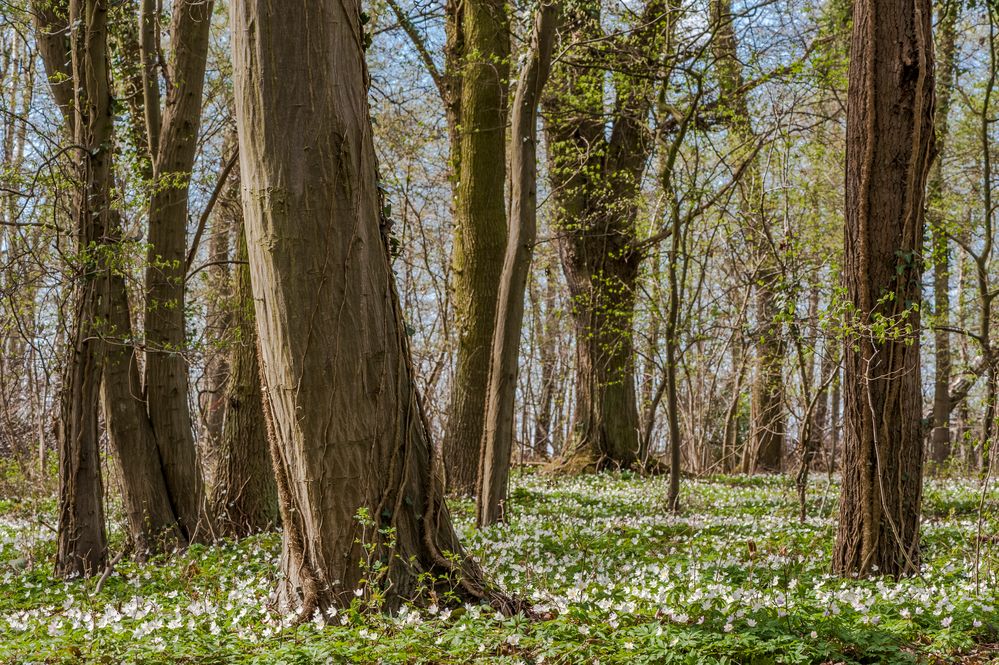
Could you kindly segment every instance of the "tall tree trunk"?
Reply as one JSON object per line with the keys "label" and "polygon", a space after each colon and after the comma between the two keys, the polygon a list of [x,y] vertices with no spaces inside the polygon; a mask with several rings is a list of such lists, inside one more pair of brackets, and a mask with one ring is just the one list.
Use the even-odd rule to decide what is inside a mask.
{"label": "tall tree trunk", "polygon": [[846,215],[844,279],[854,314],[848,324],[853,333],[845,345],[845,440],[839,521],[832,570],[841,575],[910,574],[919,571],[919,527],[923,457],[920,378],[919,314],[924,193],[933,150],[933,54],[931,34],[931,8],[928,0],[859,0],[855,4],[847,113]]}
{"label": "tall tree trunk", "polygon": [[478,475],[477,502],[478,526],[490,525],[503,518],[514,435],[514,414],[520,345],[524,314],[524,298],[537,232],[537,179],[536,175],[537,111],[540,95],[549,75],[558,7],[550,2],[539,7],[528,59],[520,75],[513,104],[510,155],[511,177],[511,204],[508,242],[498,294],[484,427]]}
{"label": "tall tree trunk", "polygon": [[[186,235],[189,187],[198,141],[209,34],[213,5],[213,0],[181,0],[173,4],[171,78],[157,144],[150,140],[150,148],[154,157],[154,184],[150,201],[146,283],[145,331],[146,335],[145,389],[150,420],[154,428],[169,492],[183,533],[190,542],[205,541],[211,537],[211,523],[206,507],[204,487],[195,444],[189,397],[189,376],[185,356],[185,321]],[[159,106],[159,100],[146,97],[145,104],[148,118],[151,106]]]}
{"label": "tall tree trunk", "polygon": [[950,317],[950,256],[944,200],[945,185],[942,162],[942,153],[947,139],[950,105],[956,72],[955,48],[957,19],[959,14],[959,3],[954,0],[944,0],[939,6],[936,90],[935,129],[939,157],[935,160],[927,188],[927,220],[931,235],[931,255],[934,274],[933,290],[936,327],[934,331],[935,361],[933,407],[930,454],[934,467],[946,461],[951,454],[950,415],[952,407],[949,394],[952,362],[949,332],[939,328],[948,324]]}
{"label": "tall tree trunk", "polygon": [[[236,269],[232,311],[234,332],[229,361],[229,373],[222,406],[224,415],[217,453],[217,465],[211,503],[220,534],[239,538],[271,528],[279,522],[277,492],[264,419],[257,349],[257,339],[249,265],[240,264]],[[247,262],[248,253],[242,219],[236,223],[238,261]]]}
{"label": "tall tree trunk", "polygon": [[285,536],[279,601],[302,606],[303,616],[354,601],[356,588],[368,599],[383,597],[389,606],[416,596],[423,572],[449,577],[462,596],[487,596],[478,568],[463,555],[443,498],[439,464],[435,464],[423,408],[416,390],[408,342],[390,268],[367,102],[360,1],[291,0],[278,5],[267,0],[237,0],[231,4],[236,110],[247,239],[261,353],[265,408],[270,410],[272,451]]}
{"label": "tall tree trunk", "polygon": [[[562,450],[560,467],[567,471],[630,467],[638,461],[640,424],[636,397],[633,322],[636,288],[642,254],[635,249],[638,194],[652,144],[648,123],[653,93],[649,79],[621,74],[617,79],[613,125],[607,137],[604,110],[606,53],[593,49],[606,41],[598,15],[578,10],[566,12],[565,37],[578,41],[571,58],[555,67],[545,102],[548,169],[553,192],[553,224],[559,231],[559,248],[571,300],[571,313],[576,339],[576,395],[572,438]],[[613,53],[622,71],[654,66],[668,21],[663,3],[648,2],[635,28]]]}
{"label": "tall tree trunk", "polygon": [[56,574],[63,577],[89,576],[102,571],[107,554],[98,424],[100,369],[104,348],[98,323],[101,302],[106,298],[107,282],[102,264],[106,261],[101,250],[107,234],[110,198],[113,123],[107,50],[107,4],[98,0],[71,0],[68,10],[73,98],[72,105],[72,138],[79,148],[75,152],[75,169],[79,184],[74,200],[74,226],[79,264],[76,268],[73,285],[71,327],[60,407],[58,435],[59,457],[59,493]]}
{"label": "tall tree trunk", "polygon": [[462,47],[456,58],[462,82],[457,147],[453,262],[454,270],[454,299],[458,348],[448,416],[443,443],[449,491],[470,495],[475,489],[484,424],[496,306],[506,243],[505,183],[506,179],[506,103],[510,50],[509,29],[505,3],[500,0],[466,0],[457,19],[461,21]]}

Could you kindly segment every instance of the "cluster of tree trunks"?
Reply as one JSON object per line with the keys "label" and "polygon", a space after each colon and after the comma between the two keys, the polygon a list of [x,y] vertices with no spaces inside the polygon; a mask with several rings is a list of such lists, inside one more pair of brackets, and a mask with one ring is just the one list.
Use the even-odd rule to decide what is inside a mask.
{"label": "cluster of tree trunks", "polygon": [[[243,536],[281,521],[285,529],[279,599],[309,615],[350,604],[357,589],[391,607],[421,591],[426,574],[507,610],[513,606],[462,552],[444,501],[444,488],[477,495],[480,526],[502,519],[513,443],[516,378],[528,276],[537,233],[537,116],[544,109],[552,223],[571,300],[576,356],[574,431],[556,467],[568,471],[631,468],[645,462],[658,401],[667,396],[671,458],[670,508],[678,508],[680,462],[677,381],[683,219],[677,202],[671,210],[669,267],[666,371],[645,423],[639,421],[632,328],[642,263],[652,243],[639,238],[640,198],[647,164],[664,131],[684,131],[699,110],[700,90],[683,120],[653,134],[648,118],[661,114],[665,96],[656,78],[671,40],[670,3],[650,0],[622,39],[605,35],[599,12],[542,3],[513,98],[509,144],[506,131],[510,43],[508,7],[494,0],[447,3],[445,71],[439,72],[418,33],[393,0],[389,3],[426,63],[446,108],[453,170],[456,366],[441,456],[432,444],[392,273],[369,114],[361,2],[232,0],[230,10],[240,168],[219,178],[236,243],[228,310],[217,312],[231,344],[223,363],[211,371],[215,393],[207,422],[216,460],[213,487],[205,487],[190,405],[184,292],[205,221],[187,243],[190,180],[197,154],[213,2],[180,0],[172,4],[171,55],[162,63],[157,2],[142,0],[136,19],[115,27],[107,0],[35,1],[38,45],[74,151],[72,303],[60,412],[59,574],[94,575],[107,561],[99,422],[101,405],[134,546],[140,556],[226,535]],[[949,309],[949,265],[940,165],[925,190],[934,154],[934,73],[929,0],[858,0],[855,7],[847,120],[845,283],[852,308],[844,351],[845,435],[840,520],[833,566],[841,574],[916,573],[923,441],[918,333],[924,204],[929,203],[937,313]],[[726,130],[738,170],[738,212],[752,254],[756,327],[750,436],[743,471],[781,471],[785,444],[785,334],[779,322],[780,271],[769,227],[769,210],[730,0],[711,0],[712,47],[718,95],[713,124]],[[140,173],[149,193],[143,336],[139,341],[123,268],[114,261],[124,244],[122,215],[114,206],[112,47],[122,61],[117,86],[130,91],[125,136],[147,160]],[[800,365],[807,403],[798,491],[829,421],[827,391],[835,388],[839,355],[827,340],[816,383],[813,366]],[[955,402],[947,325],[937,325],[932,457],[941,463],[949,453],[949,420]],[[943,9],[935,132],[945,137],[955,65],[956,4]],[[727,409],[723,454],[734,455],[736,401]],[[213,239],[213,255],[228,262],[227,234]],[[741,388],[743,345],[736,342],[731,353]],[[606,112],[607,71],[613,72],[613,109]],[[539,418],[535,437],[547,441],[547,420]],[[671,162],[662,171],[664,190],[672,188]],[[552,53],[559,40],[566,53],[553,66]],[[232,199],[240,181],[243,205]]]}
{"label": "cluster of tree trunks", "polygon": [[[110,22],[108,2],[75,0],[66,3],[36,2],[34,8],[38,42],[54,98],[62,111],[71,141],[82,148],[74,158],[78,178],[74,212],[76,235],[72,326],[63,387],[58,437],[61,475],[58,572],[67,576],[98,573],[107,557],[98,428],[100,407],[116,464],[134,551],[139,558],[217,536],[206,499],[188,400],[188,371],[184,353],[184,292],[188,268],[186,238],[189,182],[197,148],[212,2],[179,2],[173,6],[173,49],[165,113],[160,113],[159,56],[143,70],[138,57],[149,58],[159,30],[152,3],[145,3],[138,22]],[[112,204],[114,136],[110,46],[124,58],[119,85],[146,95],[130,97],[130,139],[150,157],[141,174],[151,193],[148,224],[150,244],[147,278],[144,374],[140,373],[138,340],[133,328],[128,289],[119,259],[123,252],[122,219]],[[272,473],[260,438],[244,438],[255,422],[258,435],[263,429],[259,394],[254,405],[255,367],[246,367],[246,353],[234,352],[243,361],[238,379],[232,385],[233,403],[249,390],[246,412],[231,418],[232,470],[216,490],[231,517],[238,508],[239,520],[229,520],[224,532],[238,535],[276,523]],[[243,507],[236,486],[252,492],[256,506]],[[252,342],[252,318],[241,326]]]}

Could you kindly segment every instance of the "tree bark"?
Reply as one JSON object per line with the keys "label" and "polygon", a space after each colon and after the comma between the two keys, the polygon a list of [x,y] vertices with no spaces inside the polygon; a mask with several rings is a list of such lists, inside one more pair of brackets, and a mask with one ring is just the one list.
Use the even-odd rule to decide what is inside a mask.
{"label": "tree bark", "polygon": [[[139,561],[154,553],[167,552],[187,545],[187,539],[180,531],[167,488],[155,436],[146,411],[142,390],[125,276],[112,266],[108,274],[108,294],[105,319],[109,328],[105,334],[107,349],[100,388],[106,428],[111,446],[118,461],[123,501],[134,551]],[[119,251],[121,238],[120,220],[113,214],[109,237]]]}
{"label": "tree bark", "polygon": [[934,387],[930,455],[934,468],[949,459],[951,448],[950,425],[951,405],[950,401],[951,363],[950,332],[939,328],[948,324],[950,317],[950,256],[945,209],[944,192],[945,185],[942,163],[942,155],[948,132],[948,118],[956,71],[955,48],[957,19],[959,14],[959,3],[953,0],[945,0],[939,6],[935,122],[938,157],[934,163],[927,189],[927,208],[928,226],[931,232],[931,254],[934,273],[933,291],[936,327],[934,331],[935,357]]}
{"label": "tree bark", "polygon": [[651,66],[663,39],[665,8],[661,2],[648,2],[635,28],[612,56],[621,58],[610,138],[605,134],[604,91],[607,53],[590,51],[606,40],[597,15],[581,11],[566,11],[564,35],[584,46],[576,46],[572,58],[555,66],[545,106],[548,169],[553,193],[553,224],[559,231],[559,249],[569,290],[576,341],[576,396],[572,439],[563,449],[558,468],[567,472],[633,467],[638,461],[640,424],[636,396],[633,321],[636,288],[642,255],[635,247],[638,192],[652,145],[648,122],[653,93],[649,79],[623,73]]}
{"label": "tree bark", "polygon": [[[191,543],[210,540],[212,530],[195,443],[189,398],[189,377],[185,356],[185,324],[186,234],[189,187],[198,141],[209,34],[213,4],[212,0],[180,0],[173,5],[171,69],[172,86],[168,89],[157,146],[151,142],[150,149],[155,156],[153,192],[150,200],[146,282],[145,330],[146,336],[145,389],[150,420],[155,430],[168,488],[182,532]],[[148,118],[151,106],[159,106],[159,100],[146,97],[144,101]]]}
{"label": "tree bark", "polygon": [[457,140],[451,144],[460,151],[455,166],[455,224],[453,254],[455,315],[458,347],[447,422],[443,440],[449,490],[459,494],[470,494],[475,491],[487,398],[491,349],[496,320],[496,306],[506,244],[505,182],[506,178],[506,115],[510,44],[506,5],[500,0],[465,0],[456,19],[461,21],[461,49],[452,65],[459,67],[461,97]]}
{"label": "tree bark", "polygon": [[536,459],[544,459],[549,457],[549,446],[554,450],[553,413],[556,406],[555,399],[558,386],[557,366],[559,361],[556,349],[558,330],[555,310],[556,304],[556,286],[550,270],[546,268],[543,303],[538,302],[542,297],[534,298],[533,317],[536,325],[541,332],[539,343],[539,358],[541,369],[541,378],[540,396],[537,404],[535,426],[533,437],[533,451]]}
{"label": "tree bark", "polygon": [[855,4],[847,112],[846,217],[844,280],[853,312],[848,324],[851,334],[845,345],[844,369],[845,439],[839,521],[832,568],[840,575],[911,574],[919,571],[919,527],[923,458],[920,379],[919,314],[924,193],[933,151],[933,57],[929,0],[860,0]]}
{"label": "tree bark", "polygon": [[550,2],[539,7],[528,60],[520,75],[514,100],[511,124],[511,202],[509,234],[497,302],[485,419],[479,466],[477,496],[477,521],[479,526],[490,525],[502,519],[507,492],[510,461],[514,438],[514,414],[520,345],[524,314],[524,298],[537,232],[537,179],[536,175],[537,109],[541,92],[549,76],[558,6]]}
{"label": "tree bark", "polygon": [[69,28],[72,91],[72,138],[76,146],[74,164],[78,180],[74,203],[74,227],[79,264],[75,267],[70,334],[60,406],[58,437],[59,459],[59,491],[56,574],[68,578],[98,574],[105,565],[107,553],[98,425],[100,370],[104,348],[97,320],[101,303],[106,297],[106,279],[102,265],[106,260],[102,251],[108,228],[112,158],[111,144],[113,127],[107,44],[107,4],[98,0],[70,0],[66,24]]}
{"label": "tree bark", "polygon": [[[235,274],[230,262],[233,258],[231,236],[242,234],[242,217],[239,202],[239,178],[230,173],[225,183],[219,183],[220,196],[211,214],[211,233],[209,242],[208,261],[213,264],[207,271],[206,287],[208,291],[205,318],[205,336],[212,353],[206,358],[203,380],[205,385],[199,396],[202,430],[200,445],[205,476],[209,483],[217,482],[215,476],[224,453],[220,448],[227,409],[227,389],[235,353],[230,353],[231,345],[244,343],[245,339],[239,335],[246,330],[245,326],[234,336],[233,328],[245,305],[236,297],[234,283],[239,277]],[[233,158],[237,139],[233,129],[223,142],[223,167]],[[255,357],[254,344],[250,343],[247,352]],[[245,297],[252,309],[252,298]],[[252,318],[247,327],[253,327]],[[263,432],[262,415],[260,425]],[[213,508],[213,515],[219,515]]]}
{"label": "tree bark", "polygon": [[476,565],[464,556],[443,500],[440,465],[435,463],[423,408],[415,386],[409,348],[391,271],[379,197],[372,131],[368,114],[360,3],[356,0],[293,0],[277,4],[264,0],[237,0],[231,4],[236,109],[249,259],[262,361],[265,407],[270,412],[272,451],[285,536],[279,602],[302,606],[303,616],[353,602],[357,588],[365,598],[392,606],[418,597],[423,572],[448,577],[461,596],[489,596]]}
{"label": "tree bark", "polygon": [[[134,346],[135,342],[124,275],[113,262],[104,265],[102,288],[106,289],[101,302],[100,317],[106,324],[100,331],[104,342],[100,384],[100,396],[109,440],[118,462],[124,507],[134,550],[140,560],[151,554],[186,545],[186,539],[180,534],[166,487],[155,439],[146,411]],[[47,44],[42,53],[54,97],[61,101],[67,89],[71,92],[75,74],[67,58],[70,30],[64,5],[45,3],[34,8],[40,37],[39,43]],[[115,256],[122,251],[120,215],[112,209],[107,212],[107,226],[100,239],[108,256]],[[75,121],[72,103],[59,101],[65,122],[72,133]],[[118,49],[127,49],[129,33],[115,35]]]}
{"label": "tree bark", "polygon": [[[223,423],[218,444],[217,465],[211,503],[220,534],[240,538],[275,527],[279,520],[277,492],[263,411],[254,309],[249,266],[241,264],[236,268],[232,310],[234,333],[228,364],[229,372],[223,403]],[[238,261],[247,262],[248,254],[243,223],[236,223]]]}

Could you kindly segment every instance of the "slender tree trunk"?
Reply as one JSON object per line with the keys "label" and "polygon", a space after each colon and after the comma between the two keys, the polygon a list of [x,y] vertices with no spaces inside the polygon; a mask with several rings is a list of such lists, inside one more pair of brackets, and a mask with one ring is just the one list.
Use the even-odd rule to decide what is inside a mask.
{"label": "slender tree trunk", "polygon": [[935,123],[936,137],[939,156],[934,162],[927,188],[927,220],[931,235],[931,255],[934,274],[933,286],[936,329],[934,335],[936,357],[934,379],[933,408],[930,454],[933,465],[931,469],[945,462],[950,457],[950,415],[952,407],[949,394],[952,362],[949,332],[939,329],[950,322],[950,251],[947,236],[946,205],[943,199],[945,186],[942,162],[942,155],[947,138],[950,104],[956,71],[955,48],[957,19],[959,14],[959,3],[953,0],[945,0],[939,5]]}
{"label": "slender tree trunk", "polygon": [[[109,289],[105,318],[110,329],[106,332],[107,348],[101,384],[101,398],[109,441],[118,461],[123,501],[135,553],[140,560],[151,554],[170,551],[187,545],[187,539],[180,531],[167,488],[154,433],[146,411],[142,390],[125,277],[114,267],[109,272]],[[118,216],[113,214],[109,238],[120,248],[121,232]]]}
{"label": "slender tree trunk", "polygon": [[730,398],[726,413],[725,427],[723,433],[723,438],[720,467],[722,473],[729,473],[738,465],[741,445],[740,436],[740,414],[742,402],[742,389],[746,366],[744,344],[741,333],[737,333],[737,337],[732,342],[731,360],[732,366],[732,377],[729,389]]}
{"label": "slender tree trunk", "polygon": [[819,374],[821,384],[818,389],[819,393],[814,411],[814,421],[813,434],[815,438],[815,451],[825,451],[826,463],[832,465],[832,459],[829,447],[833,437],[833,424],[830,415],[831,392],[830,387],[835,380],[834,374],[838,372],[839,356],[839,348],[832,348],[835,344],[833,338],[827,337],[823,343]]}
{"label": "slender tree trunk", "polygon": [[[168,89],[157,145],[152,138],[157,132],[150,130],[150,148],[154,156],[154,185],[150,203],[146,282],[145,332],[146,336],[145,388],[150,420],[154,428],[169,492],[183,533],[190,542],[209,540],[212,532],[195,442],[189,397],[189,380],[185,349],[185,321],[186,235],[189,187],[198,141],[210,24],[214,4],[212,0],[181,0],[173,4],[171,71],[172,87]],[[159,99],[145,98],[147,117],[151,106],[159,106]]]}
{"label": "slender tree trunk", "polygon": [[458,140],[452,143],[458,150],[455,196],[456,204],[453,256],[454,278],[454,299],[458,348],[448,416],[443,443],[449,490],[461,494],[472,494],[475,490],[489,386],[490,353],[496,320],[496,306],[506,243],[505,183],[506,179],[506,103],[510,50],[509,28],[506,6],[502,0],[465,0],[457,19],[461,21],[462,48],[456,58],[462,80]]}
{"label": "slender tree trunk", "polygon": [[477,521],[479,526],[491,525],[503,518],[514,437],[514,412],[525,293],[537,232],[537,179],[536,175],[537,111],[540,95],[549,75],[557,14],[556,4],[549,3],[540,5],[528,60],[520,75],[513,105],[510,155],[511,177],[511,206],[508,243],[500,284],[496,315],[477,491]]}
{"label": "slender tree trunk", "polygon": [[845,345],[845,439],[839,523],[833,557],[833,570],[840,575],[911,574],[919,571],[919,525],[923,462],[919,341],[920,263],[925,185],[933,153],[933,55],[931,35],[931,8],[928,0],[858,0],[855,6],[849,78],[850,91],[847,110],[846,217],[844,279],[854,314],[848,324],[853,332]]}
{"label": "slender tree trunk", "polygon": [[828,471],[830,476],[837,470],[839,461],[838,456],[840,449],[842,425],[842,382],[843,372],[840,366],[836,371],[836,375],[832,381],[831,394],[830,442],[830,462]]}
{"label": "slender tree trunk", "polygon": [[[204,392],[199,395],[203,428],[201,440],[202,459],[206,477],[212,480],[220,460],[220,444],[226,411],[226,388],[231,370],[231,355],[228,351],[233,336],[231,328],[238,313],[233,311],[234,296],[231,243],[230,237],[240,232],[241,221],[233,218],[238,215],[239,179],[231,176],[214,209],[207,261],[217,264],[208,268],[207,283],[208,299],[205,318],[205,333],[211,353],[205,363],[204,376]],[[226,161],[235,147],[235,135],[224,141],[223,154]]]}
{"label": "slender tree trunk", "polygon": [[75,150],[75,167],[78,183],[74,204],[74,224],[79,261],[74,279],[70,338],[67,352],[58,433],[59,459],[59,493],[56,574],[63,577],[91,576],[103,570],[107,554],[98,424],[100,369],[104,348],[98,322],[101,302],[106,296],[106,284],[101,247],[107,235],[113,153],[110,149],[113,127],[107,48],[107,4],[98,0],[71,0],[68,15],[73,90],[72,115],[73,142],[82,149]]}
{"label": "slender tree trunk", "polygon": [[[218,446],[215,482],[211,496],[211,504],[221,534],[239,538],[274,527],[279,519],[277,493],[264,419],[257,349],[257,338],[249,266],[241,264],[236,269],[232,308],[234,332],[228,365],[230,369],[222,406],[224,416]],[[237,256],[239,261],[247,261],[248,255],[243,224],[237,223]]]}
{"label": "slender tree trunk", "polygon": [[543,459],[549,457],[549,446],[554,447],[553,420],[558,379],[557,372],[559,360],[556,349],[558,330],[555,311],[556,303],[556,292],[553,276],[546,269],[545,290],[543,309],[535,302],[534,315],[536,323],[542,331],[539,341],[539,351],[541,370],[541,389],[537,409],[533,445],[534,454],[537,459]]}
{"label": "slender tree trunk", "polygon": [[669,484],[667,496],[667,508],[676,513],[679,509],[679,497],[681,473],[681,435],[679,419],[679,402],[677,374],[677,368],[679,345],[679,313],[682,284],[678,280],[678,268],[683,230],[679,224],[679,211],[674,205],[674,225],[669,256],[668,280],[669,284],[669,301],[667,317],[666,338],[666,391],[669,433],[670,467]]}
{"label": "slender tree trunk", "polygon": [[488,595],[477,567],[463,555],[443,498],[439,463],[435,463],[424,412],[415,386],[408,342],[390,268],[367,102],[360,2],[356,0],[292,0],[278,4],[263,0],[237,0],[231,4],[236,111],[240,140],[240,166],[249,255],[264,382],[265,411],[270,411],[271,444],[284,532],[283,576],[277,596],[286,605],[301,605],[305,618],[328,608],[349,605],[358,589],[363,597],[393,605],[417,598],[423,573],[450,578],[450,587],[464,597]]}

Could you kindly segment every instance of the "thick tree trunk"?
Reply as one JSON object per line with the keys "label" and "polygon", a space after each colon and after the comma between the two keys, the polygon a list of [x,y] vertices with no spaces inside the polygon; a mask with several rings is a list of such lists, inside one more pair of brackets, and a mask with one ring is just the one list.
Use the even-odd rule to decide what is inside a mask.
{"label": "thick tree trunk", "polygon": [[265,408],[270,410],[272,450],[284,531],[284,549],[279,599],[289,605],[302,605],[306,618],[317,610],[350,604],[357,588],[366,599],[383,599],[390,606],[418,596],[423,572],[448,576],[464,595],[486,596],[477,567],[463,555],[442,497],[440,467],[436,463],[415,381],[383,232],[372,133],[368,113],[359,0],[293,0],[277,4],[264,0],[238,0],[232,3],[233,60],[244,208],[264,381]]}
{"label": "thick tree trunk", "polygon": [[634,352],[632,337],[632,319],[634,308],[634,291],[637,281],[637,261],[632,257],[623,260],[600,245],[605,244],[593,238],[578,238],[581,242],[566,241],[575,247],[562,249],[566,257],[564,265],[573,303],[572,317],[576,334],[576,400],[573,425],[573,439],[561,457],[564,468],[571,471],[632,467],[638,460],[640,426],[635,387]]}
{"label": "thick tree trunk", "polygon": [[[572,56],[556,67],[545,103],[548,161],[553,193],[553,223],[560,233],[559,248],[571,298],[571,313],[576,335],[576,397],[572,439],[563,449],[559,466],[566,472],[632,467],[638,461],[640,424],[636,398],[633,329],[635,293],[642,254],[635,250],[637,206],[640,186],[652,144],[647,122],[653,96],[649,80],[623,75],[617,79],[613,127],[607,137],[604,111],[606,53],[590,50],[605,40],[598,16],[577,10],[566,12],[565,38],[578,40]],[[622,71],[651,65],[646,61],[659,45],[669,22],[662,19],[668,12],[660,2],[649,2],[634,29],[614,54]]]}
{"label": "thick tree trunk", "polygon": [[[232,311],[235,330],[228,364],[230,369],[223,402],[224,416],[218,446],[217,465],[211,503],[221,535],[239,538],[274,527],[279,522],[277,492],[263,412],[254,309],[249,266],[240,264],[236,270]],[[237,256],[240,261],[247,261],[247,249],[243,224],[237,226]]]}
{"label": "thick tree trunk", "polygon": [[537,233],[537,180],[536,175],[537,111],[540,95],[549,75],[557,13],[556,5],[549,3],[540,5],[528,60],[520,75],[513,105],[510,155],[511,177],[511,203],[509,237],[498,294],[484,427],[479,466],[477,496],[477,519],[479,527],[489,525],[503,518],[512,449],[515,436],[514,412],[526,286]]}
{"label": "thick tree trunk", "polygon": [[[931,235],[931,255],[934,274],[933,290],[936,328],[934,332],[935,362],[932,424],[930,454],[934,467],[945,462],[949,458],[951,450],[950,417],[952,406],[949,394],[952,368],[950,333],[939,328],[948,325],[950,318],[950,253],[947,232],[946,205],[943,199],[945,185],[941,156],[935,160],[927,188],[927,220]],[[937,29],[938,37],[935,124],[938,153],[942,153],[948,132],[948,117],[956,70],[955,48],[957,19],[959,12],[959,3],[948,0],[939,4],[940,14]]]}
{"label": "thick tree trunk", "polygon": [[[154,185],[150,203],[146,282],[145,330],[146,338],[145,388],[150,419],[155,431],[168,487],[182,531],[190,542],[209,540],[211,536],[211,524],[206,507],[204,487],[195,444],[189,397],[189,376],[185,356],[185,320],[186,236],[189,186],[198,140],[209,33],[213,4],[212,0],[182,0],[173,5],[171,69],[172,86],[168,91],[157,148],[151,141],[150,148],[154,153]],[[159,100],[146,98],[146,114]]]}
{"label": "thick tree trunk", "polygon": [[73,96],[72,107],[72,138],[79,149],[75,151],[75,168],[78,181],[74,202],[74,224],[79,264],[75,267],[71,327],[60,406],[58,436],[59,458],[59,493],[56,574],[63,577],[91,576],[102,571],[107,555],[98,420],[100,370],[104,349],[98,322],[101,302],[106,298],[107,282],[102,265],[106,260],[101,251],[108,229],[112,159],[111,143],[113,123],[107,49],[107,4],[98,0],[71,0],[68,9]]}
{"label": "thick tree trunk", "polygon": [[458,338],[456,369],[452,384],[449,412],[443,441],[449,491],[470,495],[475,489],[484,424],[496,306],[506,243],[505,183],[506,179],[506,103],[510,48],[509,29],[505,3],[499,0],[466,0],[460,14],[463,48],[458,64],[462,75],[456,189],[455,227],[453,252],[455,313]]}
{"label": "thick tree trunk", "polygon": [[919,314],[924,192],[933,150],[933,55],[931,35],[931,8],[928,0],[860,0],[855,4],[847,116],[846,215],[844,281],[855,312],[848,323],[853,333],[845,345],[845,440],[839,522],[832,570],[841,575],[910,574],[919,571],[919,526],[923,457],[920,379]]}

